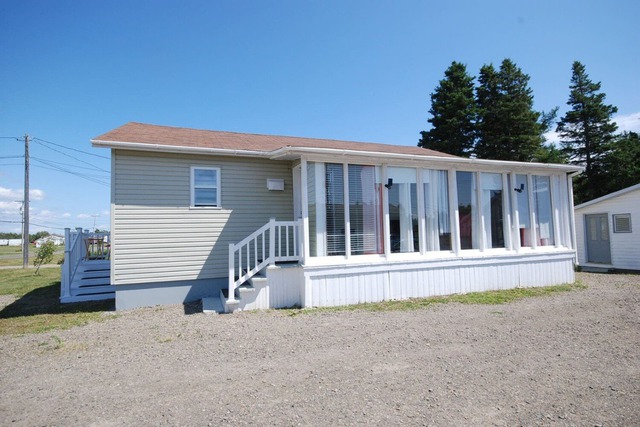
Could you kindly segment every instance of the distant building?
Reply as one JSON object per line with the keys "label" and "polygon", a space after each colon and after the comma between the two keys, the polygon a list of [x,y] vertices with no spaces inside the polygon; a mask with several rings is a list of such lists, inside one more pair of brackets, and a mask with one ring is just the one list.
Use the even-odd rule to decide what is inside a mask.
{"label": "distant building", "polygon": [[0,239],[0,246],[21,246],[22,244],[22,239]]}
{"label": "distant building", "polygon": [[57,246],[59,245],[63,245],[65,241],[64,236],[54,234],[51,235],[42,237],[38,239],[34,242],[36,247],[37,248],[41,247],[44,243],[51,241]]}

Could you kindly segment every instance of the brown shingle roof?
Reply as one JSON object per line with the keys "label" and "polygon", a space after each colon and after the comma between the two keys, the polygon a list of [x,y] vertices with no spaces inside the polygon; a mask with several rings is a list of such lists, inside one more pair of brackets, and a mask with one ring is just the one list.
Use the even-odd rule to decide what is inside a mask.
{"label": "brown shingle roof", "polygon": [[322,139],[282,136],[236,133],[232,132],[216,131],[154,125],[131,122],[93,139],[93,141],[120,143],[133,143],[168,146],[191,148],[207,148],[264,152],[269,152],[286,147],[315,148],[400,154],[424,156],[445,157],[458,158],[451,155],[415,146],[400,146],[385,144],[356,142]]}

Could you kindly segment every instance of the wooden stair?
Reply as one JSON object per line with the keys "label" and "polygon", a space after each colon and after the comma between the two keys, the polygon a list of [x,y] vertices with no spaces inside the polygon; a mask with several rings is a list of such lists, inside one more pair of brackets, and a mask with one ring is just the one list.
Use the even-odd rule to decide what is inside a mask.
{"label": "wooden stair", "polygon": [[61,297],[60,302],[65,303],[87,301],[111,299],[115,298],[115,292],[114,288],[110,283],[110,260],[82,260],[78,265],[73,281],[70,287],[70,295],[65,297]]}

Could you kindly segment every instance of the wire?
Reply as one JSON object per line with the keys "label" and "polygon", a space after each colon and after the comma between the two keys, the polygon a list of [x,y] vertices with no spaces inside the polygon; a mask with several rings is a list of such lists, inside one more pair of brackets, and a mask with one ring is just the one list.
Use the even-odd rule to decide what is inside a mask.
{"label": "wire", "polygon": [[[37,157],[31,156],[31,159],[37,160],[47,164],[52,163],[64,166],[72,167],[80,169],[95,171],[95,168],[91,167],[86,167],[73,165],[66,163],[58,162],[50,160],[47,160],[41,159]],[[110,172],[105,172],[106,174],[110,174]]]}
{"label": "wire", "polygon": [[[50,229],[64,230],[66,228],[64,227],[55,227],[47,225],[39,224],[30,221],[29,223],[30,227],[31,225],[45,228]],[[14,221],[4,220],[0,220],[0,222],[5,223],[11,223],[22,224],[22,221]]]}
{"label": "wire", "polygon": [[40,168],[63,172],[79,177],[98,184],[109,187],[111,185],[101,180],[100,179],[83,174],[71,171],[68,170],[55,165],[49,165],[49,168],[37,165],[33,165]]}
{"label": "wire", "polygon": [[18,137],[4,136],[0,136],[0,139],[9,139],[22,140],[22,138]]}
{"label": "wire", "polygon": [[0,159],[18,158],[24,158],[24,155],[15,155],[11,156],[0,156]]}
{"label": "wire", "polygon": [[108,157],[80,150],[60,144],[55,143],[50,141],[48,141],[38,138],[33,138],[33,140],[46,143],[63,148],[81,153],[88,155],[97,157],[109,160],[111,158],[109,157]]}
{"label": "wire", "polygon": [[66,156],[71,158],[75,160],[93,167],[104,172],[108,172],[108,171],[88,162],[79,159],[63,152],[55,149],[44,144],[36,140],[35,142],[39,143],[42,146]]}

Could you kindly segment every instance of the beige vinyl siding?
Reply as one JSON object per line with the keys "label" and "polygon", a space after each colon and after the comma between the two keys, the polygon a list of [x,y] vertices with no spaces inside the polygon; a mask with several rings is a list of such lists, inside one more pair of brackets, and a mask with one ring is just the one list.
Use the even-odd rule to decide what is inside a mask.
{"label": "beige vinyl siding", "polygon": [[[290,162],[248,158],[182,155],[114,150],[114,180],[112,241],[113,245],[113,284],[149,283],[226,277],[228,268],[228,246],[241,240],[266,223],[272,217],[281,220],[293,220],[292,172]],[[192,166],[220,167],[221,208],[196,208],[190,206],[190,170]],[[285,191],[268,191],[266,184],[268,177],[285,179]]]}

